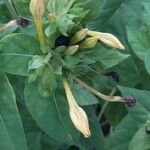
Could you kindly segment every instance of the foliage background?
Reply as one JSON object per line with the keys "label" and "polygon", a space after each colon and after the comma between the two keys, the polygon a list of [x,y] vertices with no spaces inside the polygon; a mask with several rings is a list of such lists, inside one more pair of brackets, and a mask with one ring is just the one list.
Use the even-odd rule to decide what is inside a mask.
{"label": "foliage background", "polygon": [[[77,98],[79,104],[82,105],[88,114],[90,123],[90,127],[92,131],[92,137],[88,139],[84,139],[74,128],[69,118],[68,107],[64,93],[62,89],[62,84],[60,81],[57,91],[51,100],[42,97],[37,91],[38,83],[27,84],[25,79],[28,72],[27,66],[33,54],[40,55],[39,46],[36,40],[32,37],[35,33],[34,25],[28,9],[29,4],[29,0],[14,0],[15,7],[19,15],[27,19],[31,20],[30,24],[25,28],[18,28],[19,34],[11,34],[1,38],[0,43],[0,103],[0,150],[46,150],[50,149],[55,150],[77,149],[86,150],[146,150],[150,149],[150,145],[149,134],[145,131],[149,127],[150,111],[150,44],[149,40],[150,34],[150,4],[149,0],[98,0],[88,1],[86,8],[90,11],[86,21],[88,22],[87,27],[93,30],[108,32],[112,33],[118,37],[122,41],[126,48],[125,54],[113,50],[109,51],[108,47],[97,45],[93,50],[92,56],[98,61],[98,65],[102,70],[115,71],[120,75],[120,80],[119,85],[110,78],[102,76],[93,75],[89,80],[93,86],[104,93],[109,94],[114,87],[117,87],[116,94],[124,96],[134,96],[137,100],[136,107],[128,108],[122,104],[115,103],[108,103],[101,100],[81,87],[77,84],[74,84],[73,91]],[[0,24],[2,25],[11,20],[12,17],[7,8],[3,0],[0,0]],[[100,110],[107,103],[102,119],[98,120]],[[109,125],[109,129],[105,128]],[[85,100],[85,95],[88,97]]]}

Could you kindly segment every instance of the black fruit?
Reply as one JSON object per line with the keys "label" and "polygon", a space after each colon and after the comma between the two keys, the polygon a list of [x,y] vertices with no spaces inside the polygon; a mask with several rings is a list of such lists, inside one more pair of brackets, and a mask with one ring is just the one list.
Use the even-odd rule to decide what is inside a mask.
{"label": "black fruit", "polygon": [[62,35],[60,35],[55,41],[55,45],[56,47],[63,46],[68,46],[70,42],[70,38],[66,36]]}

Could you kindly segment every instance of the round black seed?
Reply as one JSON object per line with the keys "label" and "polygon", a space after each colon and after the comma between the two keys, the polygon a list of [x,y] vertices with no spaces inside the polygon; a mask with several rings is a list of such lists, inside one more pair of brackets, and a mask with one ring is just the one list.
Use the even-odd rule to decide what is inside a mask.
{"label": "round black seed", "polygon": [[17,20],[17,24],[23,27],[26,27],[29,23],[29,21],[25,19],[21,18],[20,18],[18,19]]}
{"label": "round black seed", "polygon": [[150,134],[150,126],[146,126],[145,128],[145,132],[148,134]]}
{"label": "round black seed", "polygon": [[126,98],[124,98],[125,102],[126,103],[128,107],[133,107],[136,103],[136,98],[135,98],[131,96],[130,96]]}
{"label": "round black seed", "polygon": [[119,74],[117,72],[111,71],[112,72],[107,72],[103,74],[106,76],[111,76],[113,80],[115,80],[118,84],[119,82]]}
{"label": "round black seed", "polygon": [[55,45],[56,47],[63,46],[68,46],[70,42],[70,41],[69,37],[62,35],[60,35],[55,41]]}

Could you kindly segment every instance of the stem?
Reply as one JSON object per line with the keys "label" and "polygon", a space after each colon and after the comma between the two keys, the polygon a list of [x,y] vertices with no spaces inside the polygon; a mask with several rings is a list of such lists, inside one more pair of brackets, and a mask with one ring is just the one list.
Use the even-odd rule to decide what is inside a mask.
{"label": "stem", "polygon": [[[99,122],[101,118],[109,103],[109,101],[105,102],[98,116],[98,117]],[[110,96],[113,96],[115,93],[117,89],[116,87],[114,88],[113,88],[110,94]]]}
{"label": "stem", "polygon": [[18,16],[15,10],[11,0],[6,0],[5,3],[6,6],[9,11],[10,15],[11,13],[12,18],[17,18]]}
{"label": "stem", "polygon": [[122,97],[118,96],[108,96],[101,93],[92,87],[90,86],[86,83],[81,80],[77,77],[75,77],[75,79],[80,85],[93,93],[102,99],[110,102],[123,102],[124,104],[124,99]]}

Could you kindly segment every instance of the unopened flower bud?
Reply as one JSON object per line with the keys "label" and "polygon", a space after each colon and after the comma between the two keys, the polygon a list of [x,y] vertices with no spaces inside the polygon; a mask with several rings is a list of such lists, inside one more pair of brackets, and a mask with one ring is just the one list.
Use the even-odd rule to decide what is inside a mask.
{"label": "unopened flower bud", "polygon": [[96,37],[89,37],[91,38],[86,38],[79,46],[80,50],[81,49],[91,48],[95,46],[98,40],[98,38]]}
{"label": "unopened flower bud", "polygon": [[35,23],[38,36],[40,42],[43,44],[45,43],[44,30],[43,32],[42,18],[44,14],[45,6],[44,0],[31,0],[30,3],[30,11],[34,18]]}
{"label": "unopened flower bud", "polygon": [[4,31],[4,32],[8,29],[13,28],[17,28],[18,26],[16,18],[15,20],[12,20],[10,21],[1,28],[0,29],[0,33]]}
{"label": "unopened flower bud", "polygon": [[83,29],[77,32],[73,38],[71,40],[71,44],[75,44],[81,41],[86,37],[88,29],[84,28],[86,29]]}
{"label": "unopened flower bud", "polygon": [[77,103],[73,95],[68,83],[66,79],[63,79],[64,89],[65,87],[66,96],[68,101],[69,107],[69,111],[70,117],[76,129],[80,131],[84,136],[85,138],[89,138],[87,137],[91,136],[91,132],[90,132],[88,120],[87,116],[85,112]]}
{"label": "unopened flower bud", "polygon": [[56,16],[54,14],[50,13],[49,15],[48,13],[48,18],[49,22],[52,22],[56,20]]}
{"label": "unopened flower bud", "polygon": [[30,11],[34,18],[39,19],[41,19],[42,18],[44,14],[45,6],[44,0],[31,0],[30,5]]}
{"label": "unopened flower bud", "polygon": [[26,27],[29,23],[29,21],[23,18],[19,18],[18,20],[17,18],[17,24],[21,26],[22,27]]}
{"label": "unopened flower bud", "polygon": [[136,103],[136,98],[135,98],[131,96],[124,98],[125,102],[126,103],[128,107],[133,107]]}
{"label": "unopened flower bud", "polygon": [[69,46],[68,49],[63,53],[66,55],[72,55],[78,51],[79,47],[80,46],[76,45],[74,46]]}
{"label": "unopened flower bud", "polygon": [[124,50],[122,49],[126,49],[125,48],[122,44],[114,35],[109,33],[105,33],[93,31],[88,30],[87,34],[91,36],[96,37],[94,36],[98,37],[98,39],[107,45],[114,48],[120,49]]}

